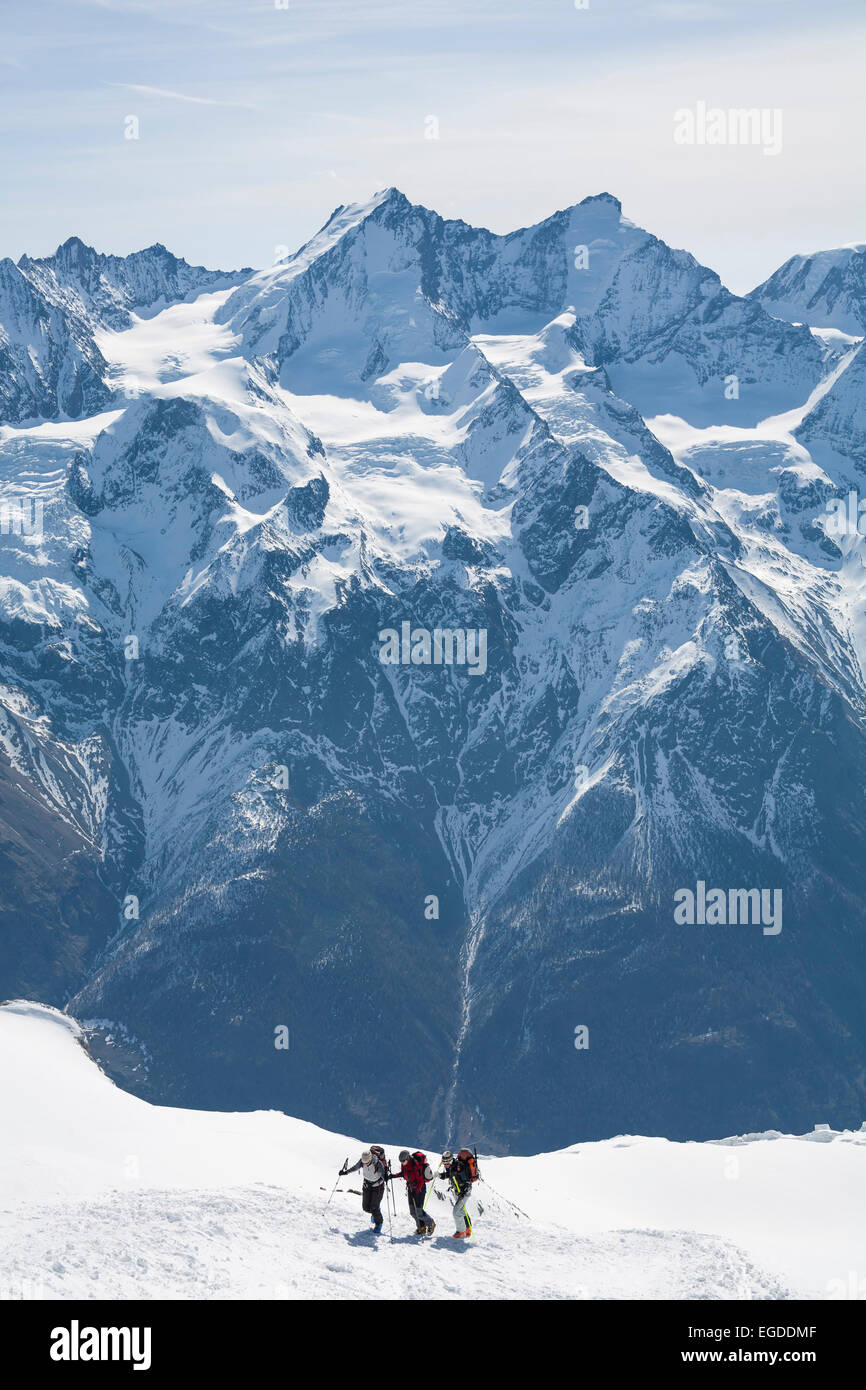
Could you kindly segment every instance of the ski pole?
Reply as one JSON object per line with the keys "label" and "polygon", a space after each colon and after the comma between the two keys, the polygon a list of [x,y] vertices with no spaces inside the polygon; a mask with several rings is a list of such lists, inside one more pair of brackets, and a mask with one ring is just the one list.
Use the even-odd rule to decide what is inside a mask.
{"label": "ski pole", "polygon": [[427,1196],[425,1194],[423,1211],[427,1211],[427,1205],[430,1200],[430,1195],[435,1186],[442,1168],[442,1163],[440,1163],[430,1181],[430,1187],[427,1188]]}
{"label": "ski pole", "polygon": [[[471,1189],[466,1195],[463,1206],[463,1217],[469,1231],[470,1239],[474,1239],[474,1233],[470,1216],[469,1215],[466,1203],[470,1194],[471,1196]],[[451,1181],[455,1189],[457,1195],[451,1206],[455,1208],[458,1203],[461,1199],[462,1195],[455,1178],[452,1176]]]}
{"label": "ski pole", "polygon": [[[393,1245],[393,1233],[391,1212],[390,1191],[388,1191],[386,1195],[386,1205],[389,1222],[389,1240]],[[385,1182],[386,1189],[390,1189],[390,1182]],[[390,1174],[391,1167],[389,1159],[388,1164],[388,1173]]]}
{"label": "ski pole", "polygon": [[[331,1193],[326,1202],[323,1211],[327,1209],[335,1192],[342,1173],[338,1174],[338,1175]],[[344,1160],[343,1169],[346,1168],[348,1161],[348,1155]]]}

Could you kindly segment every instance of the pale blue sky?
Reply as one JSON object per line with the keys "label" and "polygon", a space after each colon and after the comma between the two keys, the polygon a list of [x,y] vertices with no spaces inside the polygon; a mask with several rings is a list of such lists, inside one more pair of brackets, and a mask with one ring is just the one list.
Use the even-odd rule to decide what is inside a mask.
{"label": "pale blue sky", "polygon": [[[106,251],[124,253],[158,240],[191,261],[227,267],[271,262],[277,245],[295,248],[318,228],[337,204],[365,198],[389,184],[444,214],[507,232],[604,189],[621,197],[627,216],[712,265],[735,290],[747,290],[793,252],[865,240],[866,8],[860,0],[597,0],[578,10],[572,0],[290,0],[286,8],[261,0],[6,0],[2,10],[0,141],[3,214],[0,255],[45,254],[72,233]],[[783,149],[775,158],[752,146],[691,147],[674,144],[673,112],[701,101],[719,107],[779,107],[783,113]],[[141,123],[138,141],[124,139],[124,119],[133,114]],[[424,138],[429,116],[439,119],[439,139]]]}

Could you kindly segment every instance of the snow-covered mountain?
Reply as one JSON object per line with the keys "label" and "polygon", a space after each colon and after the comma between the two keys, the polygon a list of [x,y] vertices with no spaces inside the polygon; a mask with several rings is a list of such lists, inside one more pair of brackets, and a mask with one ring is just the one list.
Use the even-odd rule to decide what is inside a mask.
{"label": "snow-covered mountain", "polygon": [[[701,1139],[760,1127],[808,1128],[817,1108],[840,1127],[861,1122],[865,871],[860,846],[866,764],[861,539],[833,530],[833,504],[850,493],[863,463],[858,340],[797,327],[726,291],[712,271],[635,227],[606,194],[505,237],[445,220],[389,190],[361,206],[340,209],[298,254],[262,272],[210,275],[154,249],[123,261],[71,244],[15,273],[89,333],[106,394],[75,419],[8,414],[0,435],[0,504],[41,503],[42,524],[0,536],[4,850],[10,921],[1,989],[69,1007],[112,1033],[105,1061],[143,1094],[197,1106],[276,1106],[345,1132],[373,1124],[431,1138],[464,1126],[486,1147],[510,1151],[640,1130]],[[691,926],[675,918],[675,894],[701,885],[784,904],[776,921]],[[435,664],[423,633],[485,634],[474,663]],[[382,633],[421,632],[411,659],[385,662]],[[272,1046],[278,1025],[292,1034],[288,1055]]]}
{"label": "snow-covered mountain", "polygon": [[15,1299],[288,1299],[449,1299],[470,1280],[474,1299],[857,1299],[865,1290],[863,1192],[866,1132],[837,1132],[820,1124],[802,1137],[769,1132],[701,1144],[626,1136],[526,1158],[480,1158],[480,1177],[470,1205],[474,1239],[455,1243],[449,1200],[441,1182],[428,1201],[437,1229],[419,1250],[401,1182],[395,1185],[395,1210],[377,1239],[361,1209],[357,1178],[336,1179],[346,1156],[353,1163],[366,1142],[383,1141],[392,1159],[402,1145],[387,1132],[356,1140],[274,1112],[228,1114],[153,1106],[113,1086],[86,1054],[87,1038],[69,1017],[20,1001],[0,1009],[0,1107],[5,1127],[0,1159],[0,1297]]}
{"label": "snow-covered mountain", "polygon": [[[395,365],[457,348],[469,332],[538,332],[565,310],[572,311],[570,339],[586,364],[605,369],[614,388],[643,410],[662,413],[676,406],[698,422],[715,419],[722,398],[731,421],[754,423],[761,415],[798,404],[820,377],[822,350],[807,331],[773,320],[754,303],[731,295],[716,274],[627,221],[618,200],[605,193],[554,215],[537,226],[504,237],[441,218],[391,188],[364,206],[338,209],[320,233],[289,262],[259,273],[237,289],[219,315],[239,333],[247,353],[270,356],[280,370],[282,383],[306,395],[335,381],[360,388]],[[737,375],[740,396],[723,400],[728,376]]]}
{"label": "snow-covered mountain", "polygon": [[753,290],[749,296],[770,313],[780,318],[820,329],[834,329],[860,338],[866,330],[866,245],[860,244],[807,255],[794,255],[767,280]]}
{"label": "snow-covered mountain", "polygon": [[113,329],[122,329],[131,326],[134,316],[149,317],[166,307],[208,290],[229,287],[246,279],[252,272],[251,268],[230,274],[190,265],[158,243],[124,257],[99,254],[76,237],[69,237],[52,256],[39,259],[22,256],[17,267],[49,301],[87,314],[94,323]]}
{"label": "snow-covered mountain", "polygon": [[100,328],[128,328],[134,318],[151,316],[170,305],[206,290],[229,287],[251,275],[250,270],[229,274],[190,266],[158,244],[126,257],[101,255],[72,236],[50,257],[38,259],[23,256],[16,266],[9,258],[0,261],[0,419],[20,423],[39,418],[76,418],[90,415],[109,402],[114,384],[96,340]]}

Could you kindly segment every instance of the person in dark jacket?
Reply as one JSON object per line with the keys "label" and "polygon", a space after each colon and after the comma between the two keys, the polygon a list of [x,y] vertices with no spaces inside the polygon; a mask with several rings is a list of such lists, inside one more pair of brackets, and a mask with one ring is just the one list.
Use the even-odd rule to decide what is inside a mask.
{"label": "person in dark jacket", "polygon": [[404,1150],[399,1153],[400,1171],[390,1175],[392,1180],[403,1179],[406,1185],[410,1214],[416,1222],[416,1235],[432,1235],[435,1228],[435,1221],[424,1209],[427,1184],[433,1180],[433,1174],[425,1155],[419,1152],[414,1154]]}
{"label": "person in dark jacket", "polygon": [[369,1150],[363,1152],[359,1161],[351,1167],[343,1167],[340,1171],[341,1177],[361,1170],[363,1178],[362,1199],[362,1209],[370,1215],[374,1231],[378,1234],[383,1224],[383,1219],[380,1208],[386,1179],[386,1168],[379,1155]]}
{"label": "person in dark jacket", "polygon": [[473,1175],[470,1150],[461,1149],[456,1157],[447,1149],[442,1156],[442,1164],[444,1176],[456,1198],[453,1209],[456,1228],[452,1238],[459,1239],[471,1237],[472,1229],[466,1208],[466,1203],[471,1193]]}

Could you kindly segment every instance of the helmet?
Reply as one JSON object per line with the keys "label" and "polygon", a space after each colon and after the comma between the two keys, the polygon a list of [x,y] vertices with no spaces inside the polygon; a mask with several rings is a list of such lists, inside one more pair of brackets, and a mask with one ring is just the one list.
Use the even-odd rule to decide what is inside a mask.
{"label": "helmet", "polygon": [[411,1157],[410,1152],[406,1150],[402,1150],[399,1154],[399,1161],[403,1163],[407,1162]]}
{"label": "helmet", "polygon": [[371,1153],[378,1156],[384,1157],[385,1151],[383,1147],[374,1144],[371,1148]]}
{"label": "helmet", "polygon": [[453,1155],[450,1151],[446,1149],[442,1155],[442,1161],[453,1161]]}
{"label": "helmet", "polygon": [[362,1162],[369,1165],[372,1161],[373,1155],[370,1151],[364,1151],[361,1156]]}
{"label": "helmet", "polygon": [[458,1152],[458,1158],[465,1159],[473,1156],[472,1151],[467,1148],[463,1147]]}

